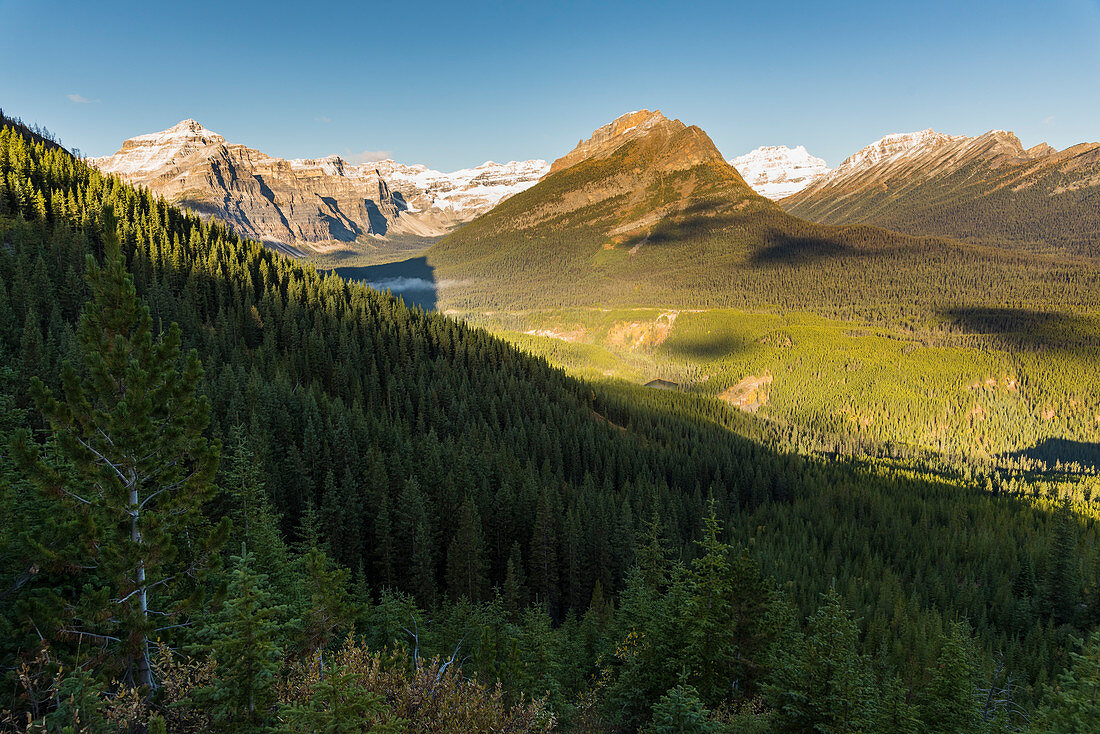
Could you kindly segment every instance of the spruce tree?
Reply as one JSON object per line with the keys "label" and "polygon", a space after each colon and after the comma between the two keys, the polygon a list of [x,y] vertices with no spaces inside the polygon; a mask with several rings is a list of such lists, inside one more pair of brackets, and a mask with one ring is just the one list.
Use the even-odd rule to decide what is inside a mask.
{"label": "spruce tree", "polygon": [[1093,631],[1080,651],[1071,653],[1072,662],[1071,667],[1059,676],[1056,684],[1047,690],[1048,702],[1040,712],[1038,729],[1056,734],[1068,734],[1100,731],[1100,631]]}
{"label": "spruce tree", "polygon": [[275,605],[267,588],[267,575],[254,570],[253,556],[242,548],[241,555],[232,558],[232,577],[227,598],[222,608],[199,637],[204,643],[199,653],[208,650],[216,664],[213,683],[194,693],[194,702],[212,714],[219,728],[228,731],[260,731],[272,716],[275,699],[274,689],[283,653],[276,641],[280,626],[279,619],[286,607]]}
{"label": "spruce tree", "polygon": [[645,730],[645,734],[709,734],[719,731],[719,725],[711,719],[710,715],[700,699],[697,691],[690,686],[678,685],[670,690],[654,704],[652,720]]}
{"label": "spruce tree", "polygon": [[1068,624],[1075,620],[1081,598],[1080,585],[1079,558],[1077,554],[1078,522],[1068,499],[1063,499],[1056,510],[1053,522],[1053,537],[1047,566],[1046,587],[1046,598],[1048,610],[1056,624]]}
{"label": "spruce tree", "polygon": [[956,623],[944,637],[940,653],[932,670],[932,679],[922,696],[920,711],[925,727],[925,731],[945,734],[975,732],[978,726],[978,710],[975,704],[976,682],[973,655],[970,649],[969,637],[963,625]]}
{"label": "spruce tree", "polygon": [[875,731],[876,716],[871,674],[866,659],[857,651],[858,631],[833,587],[824,597],[823,605],[809,618],[808,631],[802,644],[785,647],[777,658],[771,680],[766,688],[768,697],[775,709],[778,730],[784,732],[816,731],[825,734],[841,734],[846,732]]}
{"label": "spruce tree", "polygon": [[457,530],[448,548],[447,559],[447,582],[448,592],[455,601],[464,596],[472,602],[479,602],[486,598],[488,585],[488,568],[481,519],[471,496],[467,496],[459,510]]}

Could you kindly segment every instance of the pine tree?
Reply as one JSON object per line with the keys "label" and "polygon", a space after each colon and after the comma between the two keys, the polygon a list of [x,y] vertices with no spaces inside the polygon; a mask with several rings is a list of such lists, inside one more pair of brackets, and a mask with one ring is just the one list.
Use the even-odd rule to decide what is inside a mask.
{"label": "pine tree", "polygon": [[456,600],[464,596],[472,602],[479,602],[486,598],[488,585],[488,568],[481,519],[471,496],[467,496],[459,510],[457,528],[447,552],[447,587],[452,599]]}
{"label": "pine tree", "polygon": [[229,527],[225,522],[216,531],[204,531],[200,507],[211,495],[219,448],[202,436],[208,421],[208,403],[197,394],[203,372],[196,352],[191,353],[179,371],[181,332],[175,324],[154,341],[149,310],[140,303],[118,245],[113,217],[105,213],[105,262],[101,268],[89,255],[88,280],[93,295],[81,318],[78,333],[82,372],[66,364],[62,377],[64,403],[37,379],[31,385],[39,411],[46,417],[56,440],[57,466],[48,462],[25,435],[19,442],[20,463],[40,488],[84,520],[78,545],[92,553],[82,564],[110,583],[109,598],[87,596],[97,608],[82,619],[103,619],[103,629],[72,627],[66,633],[119,644],[128,680],[152,690],[155,683],[150,665],[149,638],[157,631],[158,621],[177,606],[169,591],[195,575]]}
{"label": "pine tree", "polygon": [[645,729],[645,734],[709,734],[719,731],[719,725],[711,719],[710,715],[700,699],[697,691],[691,686],[678,685],[670,690],[655,703],[653,710],[653,716],[649,725]]}
{"label": "pine tree", "polygon": [[232,577],[227,598],[222,608],[199,637],[204,643],[200,652],[208,650],[216,664],[213,683],[195,692],[193,701],[212,714],[219,728],[229,731],[260,731],[272,716],[275,699],[274,687],[283,653],[276,641],[280,626],[279,619],[285,612],[285,606],[275,605],[267,588],[267,576],[254,570],[252,556],[242,546],[241,555],[232,558]]}
{"label": "pine tree", "polygon": [[975,732],[978,726],[978,710],[975,704],[976,682],[973,656],[969,644],[969,636],[962,624],[954,624],[943,640],[941,650],[932,672],[932,679],[923,694],[920,709],[925,731],[945,734]]}
{"label": "pine tree", "polygon": [[503,593],[504,608],[509,619],[513,621],[517,620],[522,609],[528,605],[528,594],[521,549],[517,541],[512,546],[506,564],[506,572]]}
{"label": "pine tree", "polygon": [[871,675],[867,661],[857,651],[858,630],[843,606],[834,586],[824,597],[824,602],[809,620],[807,635],[801,645],[793,645],[781,651],[770,681],[766,687],[768,698],[776,709],[777,730],[784,732],[816,731],[825,734],[840,734],[845,732],[874,731],[876,718]]}
{"label": "pine tree", "polygon": [[279,531],[277,518],[265,491],[264,476],[259,458],[253,450],[242,426],[237,425],[231,429],[222,463],[224,468],[223,491],[227,507],[224,514],[232,521],[232,537],[238,544],[242,544],[253,559],[253,566],[257,572],[266,574],[276,588],[287,591],[288,550]]}
{"label": "pine tree", "polygon": [[1058,677],[1056,685],[1047,689],[1048,702],[1040,712],[1038,730],[1048,731],[1052,734],[1071,734],[1100,731],[1100,631],[1093,631],[1080,651],[1071,653],[1072,665]]}
{"label": "pine tree", "polygon": [[1067,624],[1073,622],[1076,616],[1081,597],[1080,587],[1079,559],[1077,554],[1078,522],[1068,499],[1063,499],[1055,513],[1053,535],[1048,563],[1045,592],[1048,609],[1056,624]]}
{"label": "pine tree", "polygon": [[302,626],[300,633],[301,649],[308,654],[318,654],[322,668],[324,663],[324,652],[338,632],[347,628],[357,615],[357,610],[349,594],[349,573],[346,569],[337,567],[318,545],[311,545],[297,561],[300,593],[296,615]]}
{"label": "pine tree", "polygon": [[557,613],[559,592],[558,587],[558,526],[554,504],[551,498],[551,490],[545,487],[540,495],[534,527],[532,533],[529,558],[531,566],[530,581],[538,596],[538,600],[553,618]]}
{"label": "pine tree", "polygon": [[743,555],[731,560],[731,547],[717,539],[720,529],[713,500],[705,524],[703,540],[699,542],[700,556],[694,560],[688,577],[687,600],[680,612],[686,647],[680,653],[689,673],[686,680],[695,686],[705,704],[716,707],[733,696],[752,695],[764,674],[765,661],[768,656],[769,632],[763,627],[768,614],[769,591],[753,561]]}

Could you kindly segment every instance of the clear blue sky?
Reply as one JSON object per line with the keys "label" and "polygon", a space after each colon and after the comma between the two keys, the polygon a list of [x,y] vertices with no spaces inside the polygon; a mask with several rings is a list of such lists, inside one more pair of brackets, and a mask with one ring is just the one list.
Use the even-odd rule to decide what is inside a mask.
{"label": "clear blue sky", "polygon": [[382,151],[404,162],[421,162],[447,170],[485,161],[559,156],[601,124],[635,108],[656,108],[706,130],[728,158],[763,144],[803,145],[832,164],[883,134],[931,127],[948,133],[977,134],[996,127],[1015,131],[1027,146],[1046,140],[1057,147],[1100,139],[1100,5],[1097,0],[866,2],[490,3],[358,2],[70,2],[0,0],[4,63],[0,71],[0,108],[47,127],[90,156],[114,152],[123,139],[193,117],[228,138],[285,158]]}

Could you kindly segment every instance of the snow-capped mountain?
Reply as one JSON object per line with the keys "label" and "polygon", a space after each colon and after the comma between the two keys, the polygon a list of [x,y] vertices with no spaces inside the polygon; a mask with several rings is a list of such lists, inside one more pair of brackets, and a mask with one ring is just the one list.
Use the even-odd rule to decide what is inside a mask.
{"label": "snow-capped mountain", "polygon": [[828,173],[829,169],[825,161],[808,153],[804,146],[800,145],[792,149],[786,146],[763,146],[729,161],[756,192],[772,200],[778,200],[802,190]]}
{"label": "snow-capped mountain", "polygon": [[383,240],[399,235],[427,238],[437,237],[488,210],[505,198],[534,185],[550,168],[544,160],[534,160],[501,164],[489,161],[477,167],[446,173],[420,165],[406,165],[391,160],[355,165],[336,155],[318,159],[280,159],[239,144],[233,144],[190,118],[166,130],[126,140],[115,155],[89,159],[89,163],[128,182],[148,187],[168,200],[228,222],[244,236],[287,247],[322,249],[363,239]]}
{"label": "snow-capped mountain", "polygon": [[836,169],[835,178],[840,178],[850,174],[876,166],[889,164],[893,162],[919,157],[927,152],[951,143],[967,140],[967,136],[958,136],[939,133],[929,128],[918,132],[889,134],[845,159]]}
{"label": "snow-capped mountain", "polygon": [[1026,149],[1014,133],[996,129],[977,136],[949,135],[929,130],[888,135],[852,155],[825,176],[781,202],[785,210],[797,216],[828,224],[873,224],[917,235],[937,235],[1000,245],[1011,244],[1051,251],[1094,254],[1100,249],[1094,234],[1100,227],[1100,209],[1095,205],[1100,188],[1100,143],[1083,143],[1059,151],[1044,143]]}
{"label": "snow-capped mountain", "polygon": [[502,164],[488,161],[478,166],[446,173],[431,169],[419,164],[406,165],[388,159],[365,167],[376,169],[377,173],[397,187],[407,186],[424,192],[432,202],[432,206],[444,210],[471,213],[475,216],[491,208],[504,199],[530,187],[546,174],[549,168],[546,161],[534,159],[525,161],[513,161]]}

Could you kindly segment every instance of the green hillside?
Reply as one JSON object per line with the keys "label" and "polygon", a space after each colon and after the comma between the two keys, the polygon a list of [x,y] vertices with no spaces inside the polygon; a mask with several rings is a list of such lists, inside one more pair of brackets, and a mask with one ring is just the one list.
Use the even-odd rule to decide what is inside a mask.
{"label": "green hillside", "polygon": [[916,450],[977,457],[1013,465],[1020,457],[1070,461],[1093,454],[1100,439],[1100,395],[1091,376],[1100,364],[1100,263],[1092,258],[909,236],[869,226],[829,227],[797,219],[752,192],[714,150],[705,162],[681,169],[676,162],[713,149],[698,133],[685,143],[682,132],[631,139],[609,154],[574,162],[438,243],[426,255],[438,284],[439,305],[574,373],[593,379],[618,378],[643,384],[658,377],[676,382],[682,390],[742,403],[740,381],[770,378],[767,402],[752,409],[761,417],[832,436],[858,435],[853,445],[894,443]]}
{"label": "green hillside", "polygon": [[867,731],[1008,731],[1089,685],[1088,671],[1070,657],[1098,621],[1096,477],[993,472],[984,466],[934,468],[897,459],[855,460],[794,454],[789,431],[702,396],[578,380],[480,330],[313,270],[96,172],[66,153],[4,125],[0,135],[0,487],[0,661],[5,678],[4,725],[165,731],[382,730],[636,731],[684,706],[733,731],[794,731],[859,723]]}
{"label": "green hillside", "polygon": [[1035,256],[947,240],[911,237],[869,226],[833,227],[811,223],[784,213],[776,205],[752,193],[734,170],[719,157],[688,168],[675,168],[682,140],[644,137],[628,142],[605,157],[587,159],[549,176],[431,247],[426,256],[440,285],[440,307],[474,311],[576,306],[649,306],[661,308],[770,308],[816,312],[829,317],[897,321],[970,309],[1013,308],[1083,312],[1100,307],[1100,267],[1094,259],[1064,255]]}

